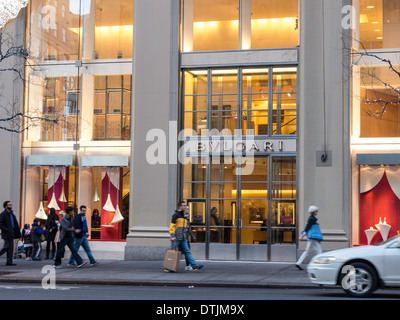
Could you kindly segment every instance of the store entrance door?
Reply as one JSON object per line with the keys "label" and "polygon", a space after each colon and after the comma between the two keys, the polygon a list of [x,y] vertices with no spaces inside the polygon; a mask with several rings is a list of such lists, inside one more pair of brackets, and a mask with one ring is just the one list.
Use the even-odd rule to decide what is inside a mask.
{"label": "store entrance door", "polygon": [[[294,261],[296,253],[295,234],[296,168],[295,157],[278,157],[266,155],[254,157],[254,162],[250,164],[238,165],[242,160],[234,158],[221,160],[217,165],[211,163],[201,166],[203,172],[197,169],[197,176],[204,176],[205,183],[195,183],[190,184],[191,194],[204,194],[204,198],[196,198],[186,199],[190,209],[190,219],[196,238],[192,243],[193,253],[200,258],[220,260],[277,261]],[[254,166],[249,170],[248,165]]]}

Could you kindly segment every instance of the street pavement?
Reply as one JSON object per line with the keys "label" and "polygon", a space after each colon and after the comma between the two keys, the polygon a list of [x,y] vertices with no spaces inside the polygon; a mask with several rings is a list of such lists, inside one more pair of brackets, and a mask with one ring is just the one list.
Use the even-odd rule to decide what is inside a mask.
{"label": "street pavement", "polygon": [[87,264],[81,268],[67,267],[67,260],[63,261],[61,269],[43,268],[53,264],[52,260],[33,261],[27,261],[23,259],[15,259],[16,266],[5,266],[6,261],[3,255],[0,259],[0,282],[41,283],[44,278],[50,274],[48,270],[55,271],[57,284],[86,284],[119,285],[154,285],[177,286],[197,286],[244,287],[319,288],[309,282],[305,271],[298,270],[293,263],[252,262],[228,261],[199,261],[199,264],[203,264],[204,268],[196,272],[188,272],[184,270],[185,262],[181,261],[181,270],[176,273],[165,273],[163,266],[163,261],[132,261],[98,260],[99,264],[92,267]]}

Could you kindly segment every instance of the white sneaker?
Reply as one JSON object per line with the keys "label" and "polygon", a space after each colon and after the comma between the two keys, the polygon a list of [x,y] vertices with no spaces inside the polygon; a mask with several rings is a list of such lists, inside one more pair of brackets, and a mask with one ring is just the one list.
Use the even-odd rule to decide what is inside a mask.
{"label": "white sneaker", "polygon": [[88,261],[84,261],[86,262],[82,262],[79,266],[78,264],[77,268],[81,268],[82,267],[88,263]]}
{"label": "white sneaker", "polygon": [[193,271],[193,268],[190,266],[186,266],[185,269],[185,271]]}

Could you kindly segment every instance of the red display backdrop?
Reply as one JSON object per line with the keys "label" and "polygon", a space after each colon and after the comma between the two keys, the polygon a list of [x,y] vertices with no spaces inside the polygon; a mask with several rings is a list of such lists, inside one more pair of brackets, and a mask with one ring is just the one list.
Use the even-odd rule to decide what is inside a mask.
{"label": "red display backdrop", "polygon": [[112,203],[115,209],[118,203],[121,207],[121,186],[118,188],[111,183],[107,172],[102,181],[101,207],[101,225],[100,240],[119,240],[121,237],[121,223],[110,224],[114,217],[115,212],[109,212],[103,209],[108,197],[109,192],[110,194]]}
{"label": "red display backdrop", "polygon": [[[68,175],[69,170],[67,166],[65,169],[66,173],[66,180],[64,180],[63,175],[59,172],[58,171],[59,176],[54,178],[56,179],[56,180],[53,186],[51,186],[48,190],[48,204],[50,203],[53,197],[55,197],[55,199],[60,209],[61,210],[56,210],[57,216],[59,212],[59,211],[64,210],[67,208],[68,200],[68,181],[69,173]],[[67,201],[63,202],[59,200],[62,193],[63,188],[64,186],[64,191],[65,197]],[[47,215],[49,214],[49,210],[47,210]],[[54,173],[50,173],[48,174],[52,174]]]}
{"label": "red display backdrop", "polygon": [[[391,229],[389,231],[388,239],[396,235],[398,230],[400,229],[400,199],[396,196],[391,187],[387,178],[386,171],[379,182],[373,189],[360,194],[360,244],[367,245],[368,241],[365,232],[366,229],[370,229],[370,227],[377,229],[375,225],[379,223],[380,217],[384,221],[385,217],[387,224],[391,225]],[[383,240],[379,232],[373,237],[371,244],[379,243]]]}

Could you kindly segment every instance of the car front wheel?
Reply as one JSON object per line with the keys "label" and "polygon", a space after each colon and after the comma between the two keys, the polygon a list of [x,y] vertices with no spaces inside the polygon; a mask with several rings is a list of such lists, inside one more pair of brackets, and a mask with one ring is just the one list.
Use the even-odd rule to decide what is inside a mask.
{"label": "car front wheel", "polygon": [[358,262],[354,262],[347,266],[348,273],[342,277],[341,281],[341,285],[344,291],[349,295],[353,297],[366,297],[371,295],[378,287],[378,277],[375,271],[372,267],[365,263]]}

